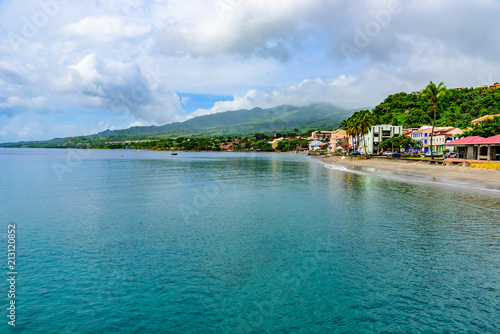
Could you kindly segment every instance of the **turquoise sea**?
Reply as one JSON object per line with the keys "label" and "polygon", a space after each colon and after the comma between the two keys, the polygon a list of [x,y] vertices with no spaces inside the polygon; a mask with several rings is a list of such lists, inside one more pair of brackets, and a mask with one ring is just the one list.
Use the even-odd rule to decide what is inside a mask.
{"label": "turquoise sea", "polygon": [[0,288],[2,311],[0,332],[33,333],[500,333],[500,194],[492,189],[475,190],[471,185],[373,170],[346,170],[325,165],[304,156],[280,154],[220,153],[180,153],[112,150],[0,149],[0,210],[3,277],[7,277],[7,226],[16,224],[16,328],[8,325],[9,282],[3,278]]}

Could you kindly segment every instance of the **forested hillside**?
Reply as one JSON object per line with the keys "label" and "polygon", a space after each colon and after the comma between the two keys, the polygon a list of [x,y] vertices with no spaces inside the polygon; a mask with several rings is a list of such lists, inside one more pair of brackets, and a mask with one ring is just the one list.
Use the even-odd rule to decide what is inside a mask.
{"label": "forested hillside", "polygon": [[[439,105],[436,122],[436,126],[452,126],[462,128],[470,127],[471,120],[490,114],[500,114],[500,90],[497,86],[493,88],[465,88],[461,90],[450,90],[450,94],[442,99]],[[425,100],[420,98],[418,94],[398,93],[389,96],[380,104],[373,109],[373,112],[376,124],[385,124],[402,125],[412,127],[419,127],[422,125],[432,123],[432,104]]]}

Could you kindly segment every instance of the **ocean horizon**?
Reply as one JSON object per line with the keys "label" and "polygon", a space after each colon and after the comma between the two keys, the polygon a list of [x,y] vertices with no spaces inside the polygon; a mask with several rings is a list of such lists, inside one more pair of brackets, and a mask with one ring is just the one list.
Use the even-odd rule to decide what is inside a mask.
{"label": "ocean horizon", "polygon": [[[500,331],[500,204],[497,190],[462,183],[368,169],[353,170],[324,164],[303,155],[267,153],[179,152],[175,157],[169,152],[126,150],[0,149],[0,212],[3,223],[0,233],[5,250],[15,234],[15,298],[6,296],[13,284],[3,280],[4,323],[0,327],[23,333],[424,333],[476,332],[491,333]],[[15,299],[15,328],[9,325],[9,303]],[[5,254],[5,277],[9,271]]]}

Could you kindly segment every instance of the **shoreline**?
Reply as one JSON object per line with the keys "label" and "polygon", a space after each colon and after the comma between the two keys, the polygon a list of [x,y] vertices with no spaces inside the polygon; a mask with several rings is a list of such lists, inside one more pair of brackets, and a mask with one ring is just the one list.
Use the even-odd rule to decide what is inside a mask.
{"label": "shoreline", "polygon": [[338,156],[327,157],[325,156],[312,157],[325,164],[340,166],[351,169],[355,169],[360,167],[369,168],[373,168],[385,171],[418,175],[446,180],[465,182],[494,188],[500,191],[500,171],[494,170],[479,169],[470,167],[431,164],[423,162],[409,162],[405,160],[372,158],[367,160],[350,160],[348,156],[343,160]]}
{"label": "shoreline", "polygon": [[[464,182],[473,185],[493,188],[500,191],[500,170],[494,170],[482,169],[452,165],[447,165],[431,164],[424,162],[415,162],[397,159],[373,158],[365,160],[351,160],[347,155],[343,161],[341,156],[309,156],[317,161],[329,165],[333,165],[357,171],[361,168],[371,168],[383,171],[424,176],[430,178],[438,178],[444,180]],[[172,152],[196,152],[219,153],[273,153],[305,156],[309,157],[307,152],[277,152],[255,151],[194,151],[172,150],[129,149],[96,149],[94,150],[125,151]],[[93,150],[95,149],[53,148],[38,148],[42,149],[77,150]],[[36,148],[27,148],[30,149],[38,149]],[[479,189],[482,187],[475,187]]]}

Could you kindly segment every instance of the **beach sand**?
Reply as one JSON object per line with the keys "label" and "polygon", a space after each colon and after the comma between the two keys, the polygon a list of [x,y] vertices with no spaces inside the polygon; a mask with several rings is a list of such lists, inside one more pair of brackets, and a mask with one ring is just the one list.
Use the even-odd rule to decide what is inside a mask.
{"label": "beach sand", "polygon": [[500,170],[488,170],[459,166],[444,166],[440,164],[430,164],[426,162],[413,162],[405,160],[382,158],[373,158],[366,160],[350,160],[349,156],[343,160],[337,156],[332,157],[318,156],[317,159],[328,164],[349,167],[364,167],[396,172],[400,172],[439,178],[479,184],[500,189]]}

